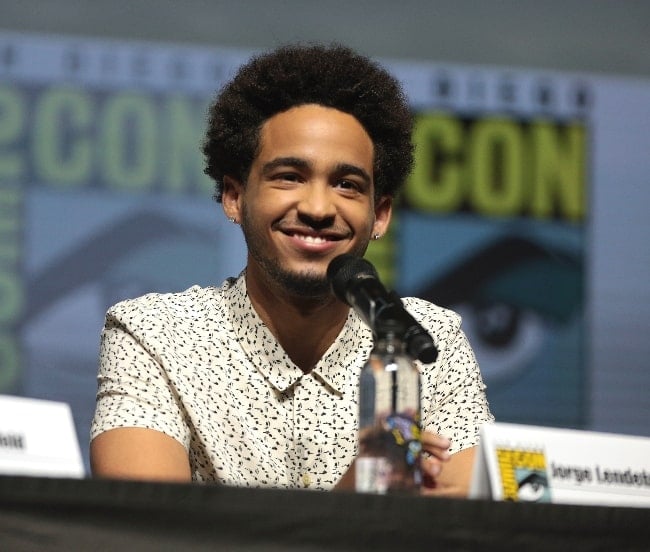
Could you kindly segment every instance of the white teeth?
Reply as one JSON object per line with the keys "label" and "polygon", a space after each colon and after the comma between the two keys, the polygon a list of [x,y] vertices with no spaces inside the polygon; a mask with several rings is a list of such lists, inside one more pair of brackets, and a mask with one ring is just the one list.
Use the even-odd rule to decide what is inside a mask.
{"label": "white teeth", "polygon": [[296,235],[298,238],[308,243],[319,244],[325,243],[327,240],[321,237],[308,236],[302,235]]}

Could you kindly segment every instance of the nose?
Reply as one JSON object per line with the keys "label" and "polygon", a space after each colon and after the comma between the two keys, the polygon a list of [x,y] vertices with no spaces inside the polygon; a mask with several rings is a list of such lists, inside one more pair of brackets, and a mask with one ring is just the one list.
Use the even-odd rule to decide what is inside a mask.
{"label": "nose", "polygon": [[301,219],[306,220],[313,224],[314,222],[321,226],[324,223],[331,224],[336,214],[336,206],[334,202],[333,192],[332,188],[327,184],[318,182],[314,182],[303,187],[303,192],[297,207],[298,215]]}

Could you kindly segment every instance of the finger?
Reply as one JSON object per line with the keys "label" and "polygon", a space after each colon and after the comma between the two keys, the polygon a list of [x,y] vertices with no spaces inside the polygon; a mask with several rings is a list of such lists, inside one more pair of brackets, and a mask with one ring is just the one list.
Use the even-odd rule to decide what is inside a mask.
{"label": "finger", "polygon": [[421,469],[422,473],[427,475],[432,478],[438,477],[442,471],[443,466],[441,461],[432,457],[427,458],[423,458],[421,464]]}
{"label": "finger", "polygon": [[423,446],[440,448],[441,449],[449,449],[451,443],[449,439],[443,436],[432,433],[431,432],[423,431],[421,435],[421,441]]}
{"label": "finger", "polygon": [[427,489],[432,489],[437,487],[437,479],[442,471],[442,463],[438,460],[430,457],[428,458],[423,458],[421,462],[422,486]]}
{"label": "finger", "polygon": [[422,440],[422,451],[425,456],[432,456],[445,462],[452,456],[449,453],[449,447],[451,446],[451,442],[446,437],[432,436]]}
{"label": "finger", "polygon": [[442,462],[446,462],[450,460],[451,456],[448,449],[438,448],[440,447],[423,446],[422,450],[422,454],[423,458],[432,458],[438,461]]}

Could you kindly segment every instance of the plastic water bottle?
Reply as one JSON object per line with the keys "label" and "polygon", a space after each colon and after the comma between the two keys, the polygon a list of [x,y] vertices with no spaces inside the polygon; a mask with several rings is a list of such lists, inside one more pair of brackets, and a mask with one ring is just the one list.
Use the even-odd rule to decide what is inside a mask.
{"label": "plastic water bottle", "polygon": [[355,465],[355,487],[358,492],[381,493],[418,493],[421,485],[420,456],[422,447],[420,437],[420,374],[411,357],[406,353],[404,344],[389,327],[376,337],[374,347],[361,373],[359,392],[359,450]]}

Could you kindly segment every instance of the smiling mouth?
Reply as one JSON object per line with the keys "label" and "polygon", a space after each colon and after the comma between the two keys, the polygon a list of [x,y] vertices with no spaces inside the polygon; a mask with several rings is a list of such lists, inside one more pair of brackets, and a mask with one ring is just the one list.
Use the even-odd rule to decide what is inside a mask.
{"label": "smiling mouth", "polygon": [[306,235],[302,234],[295,233],[291,236],[307,243],[314,244],[321,244],[326,243],[334,240],[321,236]]}
{"label": "smiling mouth", "polygon": [[274,226],[273,230],[278,231],[291,238],[311,246],[323,246],[344,240],[352,238],[350,230],[342,226],[323,228],[315,228],[301,224],[291,224],[283,221]]}

